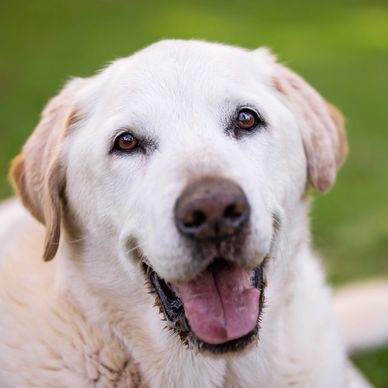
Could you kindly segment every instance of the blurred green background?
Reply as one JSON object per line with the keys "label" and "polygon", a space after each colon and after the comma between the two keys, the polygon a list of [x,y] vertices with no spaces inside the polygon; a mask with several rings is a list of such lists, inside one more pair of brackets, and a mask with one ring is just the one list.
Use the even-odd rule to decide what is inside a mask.
{"label": "blurred green background", "polygon": [[[10,160],[18,151],[38,120],[39,114],[48,98],[54,95],[69,76],[89,76],[113,59],[129,54],[161,38],[196,38],[222,42],[252,48],[264,45],[272,48],[281,60],[299,72],[329,100],[335,103],[346,115],[350,152],[347,163],[339,175],[338,183],[332,193],[316,198],[312,214],[315,244],[322,255],[331,283],[338,285],[351,280],[388,275],[388,5],[388,1],[340,1],[328,0],[323,2],[301,1],[194,1],[68,0],[64,1],[44,0],[0,0],[0,199],[12,194],[6,178]],[[388,387],[388,349],[384,348],[355,357],[355,361],[377,387]]]}

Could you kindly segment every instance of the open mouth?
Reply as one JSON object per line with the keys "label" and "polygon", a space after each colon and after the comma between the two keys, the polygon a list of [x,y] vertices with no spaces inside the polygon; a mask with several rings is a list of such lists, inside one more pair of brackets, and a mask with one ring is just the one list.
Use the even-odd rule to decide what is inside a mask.
{"label": "open mouth", "polygon": [[233,264],[222,258],[216,258],[210,266],[197,277],[190,281],[171,284],[161,279],[153,269],[143,262],[144,271],[152,286],[152,290],[156,292],[156,300],[165,318],[167,327],[176,332],[189,347],[217,354],[241,350],[256,340],[258,336],[260,319],[264,303],[264,290],[265,286],[264,275],[265,259],[262,264],[252,271],[247,271]]}

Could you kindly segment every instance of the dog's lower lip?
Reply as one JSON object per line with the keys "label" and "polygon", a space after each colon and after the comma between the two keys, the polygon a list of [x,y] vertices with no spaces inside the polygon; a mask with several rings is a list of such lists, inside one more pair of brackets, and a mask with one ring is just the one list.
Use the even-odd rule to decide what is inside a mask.
{"label": "dog's lower lip", "polygon": [[[250,279],[250,285],[256,288],[260,291],[259,301],[260,300],[256,325],[251,331],[238,338],[220,343],[212,344],[205,341],[197,337],[195,333],[191,330],[190,325],[186,317],[185,312],[184,304],[182,300],[177,294],[173,286],[169,284],[159,277],[157,273],[147,264],[143,262],[143,267],[153,289],[156,293],[156,299],[161,311],[164,315],[168,327],[177,333],[188,346],[193,345],[201,349],[214,353],[223,353],[243,349],[257,337],[258,331],[258,323],[261,315],[262,307],[264,300],[264,282],[263,280],[264,262],[251,272]],[[212,267],[223,266],[231,265],[222,259],[213,263]]]}
{"label": "dog's lower lip", "polygon": [[168,320],[172,323],[176,323],[180,316],[180,315],[184,313],[184,308],[183,303],[180,298],[176,295],[170,286],[163,280],[159,277],[155,271],[154,271],[148,266],[147,270],[149,278],[159,298],[164,310],[164,312]]}

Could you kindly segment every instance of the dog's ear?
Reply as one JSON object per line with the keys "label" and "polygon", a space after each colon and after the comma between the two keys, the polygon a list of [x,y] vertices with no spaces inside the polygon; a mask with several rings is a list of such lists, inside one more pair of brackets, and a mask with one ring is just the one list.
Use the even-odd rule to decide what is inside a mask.
{"label": "dog's ear", "polygon": [[85,80],[79,79],[73,79],[66,85],[58,95],[50,100],[42,114],[40,122],[24,146],[21,153],[13,161],[10,172],[10,178],[24,205],[38,221],[46,225],[46,236],[43,257],[45,261],[51,260],[55,255],[59,245],[61,221],[61,196],[65,188],[65,170],[61,155],[63,141],[70,127],[77,119],[77,109],[73,100],[74,93],[80,88]]}
{"label": "dog's ear", "polygon": [[335,181],[337,171],[344,161],[347,154],[347,143],[343,116],[334,106],[324,100],[315,89],[299,76],[288,68],[280,64],[274,63],[275,68],[274,81],[276,88],[285,96],[290,108],[294,113],[299,123],[307,159],[309,180],[314,189],[321,192],[326,192],[332,187]]}

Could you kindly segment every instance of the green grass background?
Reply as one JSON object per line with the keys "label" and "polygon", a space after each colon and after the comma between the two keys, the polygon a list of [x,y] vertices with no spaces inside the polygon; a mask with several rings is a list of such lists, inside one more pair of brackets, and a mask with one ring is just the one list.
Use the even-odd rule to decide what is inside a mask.
{"label": "green grass background", "polygon": [[[336,285],[352,280],[388,275],[388,25],[388,1],[297,1],[243,1],[213,0],[186,1],[62,0],[0,0],[0,199],[12,195],[6,177],[10,160],[18,151],[37,122],[40,111],[49,97],[54,95],[69,76],[88,76],[116,57],[125,56],[152,42],[164,38],[196,38],[222,42],[253,48],[264,45],[272,48],[284,62],[299,72],[344,112],[347,119],[350,153],[347,163],[341,172],[335,189],[329,195],[316,197],[312,215],[315,243],[323,258],[330,282]],[[388,348],[357,356],[354,360],[377,387],[388,387]]]}

